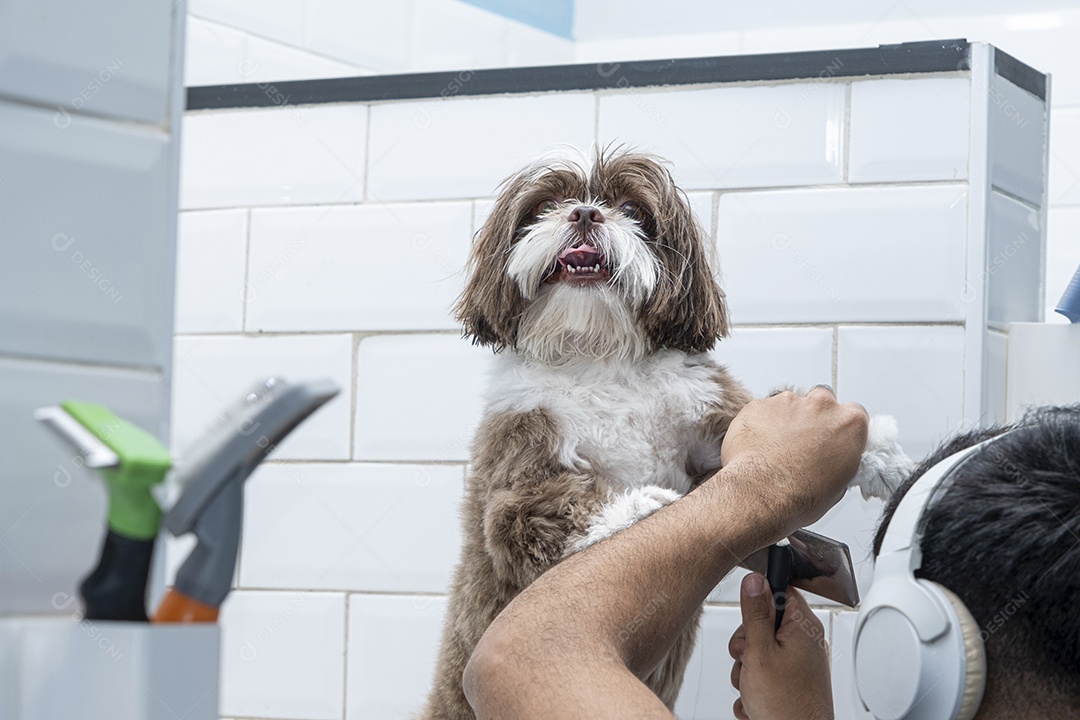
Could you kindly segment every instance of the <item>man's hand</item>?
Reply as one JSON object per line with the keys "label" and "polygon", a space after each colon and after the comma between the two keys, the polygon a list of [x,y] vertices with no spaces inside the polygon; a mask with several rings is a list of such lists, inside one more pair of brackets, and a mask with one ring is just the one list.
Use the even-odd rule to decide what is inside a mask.
{"label": "man's hand", "polygon": [[741,601],[743,624],[734,633],[729,643],[729,652],[734,661],[730,682],[741,695],[734,705],[734,715],[740,720],[832,720],[833,714],[828,651],[822,624],[812,612],[801,594],[792,587],[787,590],[786,611],[780,628],[774,633],[774,604],[764,577],[757,573],[745,576],[742,584]]}
{"label": "man's hand", "polygon": [[857,470],[866,443],[869,418],[864,408],[856,403],[839,404],[829,387],[817,386],[804,397],[788,392],[751,402],[743,408],[731,423],[721,449],[722,467],[738,471],[732,475],[751,481],[742,488],[748,501],[763,503],[770,520],[778,523],[767,532],[777,540],[817,520],[840,499]]}

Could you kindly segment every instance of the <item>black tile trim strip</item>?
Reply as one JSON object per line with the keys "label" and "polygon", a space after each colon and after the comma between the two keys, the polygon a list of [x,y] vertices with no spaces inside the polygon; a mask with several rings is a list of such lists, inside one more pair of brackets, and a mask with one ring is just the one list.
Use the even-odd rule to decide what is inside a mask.
{"label": "black tile trim strip", "polygon": [[[877,48],[627,62],[457,71],[192,87],[187,90],[187,110],[196,110],[378,101],[543,92],[640,88],[644,87],[877,75],[946,72],[966,69],[970,47],[966,39],[884,45]],[[1045,79],[1035,71],[1007,56],[1016,65],[1008,71],[1019,78],[1042,79],[1045,93]]]}
{"label": "black tile trim strip", "polygon": [[1021,62],[1011,55],[995,47],[994,63],[997,74],[1042,100],[1046,100],[1046,75]]}

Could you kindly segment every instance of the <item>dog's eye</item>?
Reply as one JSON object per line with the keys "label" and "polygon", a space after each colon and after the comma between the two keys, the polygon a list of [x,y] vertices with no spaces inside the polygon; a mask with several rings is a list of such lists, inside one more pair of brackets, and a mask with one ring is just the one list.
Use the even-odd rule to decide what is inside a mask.
{"label": "dog's eye", "polygon": [[537,204],[533,213],[534,217],[538,217],[542,215],[550,212],[556,209],[558,205],[553,199],[546,199]]}
{"label": "dog's eye", "polygon": [[640,225],[644,225],[648,218],[646,211],[640,206],[637,204],[632,202],[628,202],[621,205],[620,209],[627,217]]}

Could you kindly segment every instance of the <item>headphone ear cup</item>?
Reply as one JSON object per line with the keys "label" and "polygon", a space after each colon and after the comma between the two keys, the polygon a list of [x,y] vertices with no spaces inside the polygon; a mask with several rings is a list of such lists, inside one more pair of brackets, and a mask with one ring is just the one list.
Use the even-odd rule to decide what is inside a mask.
{"label": "headphone ear cup", "polygon": [[954,720],[972,720],[981,705],[985,689],[987,674],[985,648],[979,625],[961,599],[950,590],[940,584],[925,580],[919,581],[940,593],[952,607],[957,621],[956,625],[962,635],[966,662],[966,674],[961,705]]}

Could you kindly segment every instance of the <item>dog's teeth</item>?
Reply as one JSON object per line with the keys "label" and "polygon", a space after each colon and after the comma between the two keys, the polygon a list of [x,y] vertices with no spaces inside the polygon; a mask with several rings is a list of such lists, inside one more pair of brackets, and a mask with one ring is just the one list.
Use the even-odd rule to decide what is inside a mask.
{"label": "dog's teeth", "polygon": [[572,272],[572,274],[576,272],[575,267],[571,265],[568,265],[568,269],[571,274]]}
{"label": "dog's teeth", "polygon": [[593,271],[595,272],[599,272],[600,268],[600,266],[601,265],[597,264],[593,267]]}

